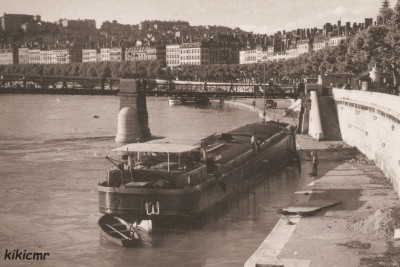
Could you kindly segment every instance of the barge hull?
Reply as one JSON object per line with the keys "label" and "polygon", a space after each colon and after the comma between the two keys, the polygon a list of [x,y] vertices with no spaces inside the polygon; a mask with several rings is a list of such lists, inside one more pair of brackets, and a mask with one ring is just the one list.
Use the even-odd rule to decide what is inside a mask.
{"label": "barge hull", "polygon": [[179,189],[150,189],[114,187],[108,187],[99,185],[98,189],[99,195],[99,211],[106,214],[110,214],[122,216],[134,216],[143,219],[153,218],[159,216],[176,216],[193,217],[203,212],[212,206],[233,194],[237,194],[249,190],[249,185],[256,185],[266,180],[269,174],[281,166],[285,164],[294,157],[295,149],[295,140],[294,131],[285,129],[272,137],[263,144],[260,151],[256,152],[250,149],[230,161],[225,163],[223,167],[224,171],[222,175],[217,175],[198,185],[192,187]]}

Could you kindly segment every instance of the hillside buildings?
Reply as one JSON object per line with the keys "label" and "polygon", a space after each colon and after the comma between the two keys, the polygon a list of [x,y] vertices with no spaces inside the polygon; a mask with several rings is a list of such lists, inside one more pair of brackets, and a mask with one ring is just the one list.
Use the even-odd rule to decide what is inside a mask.
{"label": "hillside buildings", "polygon": [[27,23],[39,22],[41,21],[41,17],[39,15],[35,16],[34,15],[16,14],[8,14],[4,13],[4,14],[0,19],[0,30],[6,33],[10,33],[17,32],[21,30],[21,26]]}
{"label": "hillside buildings", "polygon": [[[61,19],[55,23],[41,21],[41,16],[18,14],[4,14],[0,19],[0,34],[3,38],[0,44],[0,64],[62,64],[78,62],[125,61],[158,60],[164,61],[166,65],[172,68],[183,65],[236,64],[253,64],[262,62],[287,60],[312,51],[317,51],[332,46],[337,46],[350,36],[373,25],[373,18],[366,18],[363,23],[343,23],[339,21],[335,24],[325,23],[322,28],[297,29],[290,31],[279,31],[272,35],[255,34],[243,31],[238,28],[232,29],[221,26],[191,26],[187,21],[165,21],[151,20],[143,21],[137,25],[127,25],[121,24],[114,20],[103,22],[100,29],[96,29],[96,21],[88,19],[78,20]],[[385,17],[380,17],[381,23],[385,21]],[[388,8],[383,5],[383,9]]]}

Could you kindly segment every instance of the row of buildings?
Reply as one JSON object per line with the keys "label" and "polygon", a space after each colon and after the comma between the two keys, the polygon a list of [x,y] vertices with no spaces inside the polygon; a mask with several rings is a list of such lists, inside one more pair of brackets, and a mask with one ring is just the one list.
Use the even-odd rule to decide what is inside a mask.
{"label": "row of buildings", "polygon": [[317,40],[309,39],[301,40],[291,45],[286,48],[281,50],[277,50],[275,46],[269,46],[266,48],[262,48],[260,45],[253,49],[247,49],[240,51],[240,64],[249,64],[265,62],[271,61],[274,62],[284,61],[289,59],[294,58],[302,54],[320,50],[327,47],[338,46],[341,42],[347,38],[347,36],[344,35],[332,37],[327,40]]}
{"label": "row of buildings", "polygon": [[[76,62],[130,61],[153,60],[162,60],[171,68],[182,65],[234,64],[250,64],[271,61],[275,62],[287,60],[312,51],[316,51],[327,47],[339,45],[346,38],[373,25],[373,19],[365,19],[364,23],[356,23],[352,25],[348,22],[342,25],[340,20],[337,24],[326,23],[322,29],[299,29],[289,32],[279,31],[273,36],[257,45],[248,43],[244,49],[241,42],[233,40],[228,41],[215,39],[196,41],[189,40],[185,42],[171,44],[150,46],[142,45],[139,41],[134,47],[108,47],[88,49],[76,48],[58,49],[20,48],[13,48],[11,45],[0,47],[0,64],[60,64]],[[90,28],[94,27],[93,22],[86,21]]]}
{"label": "row of buildings", "polygon": [[[322,29],[315,28],[307,29],[297,29],[289,32],[279,31],[272,35],[259,35],[242,32],[238,29],[233,30],[222,27],[200,27],[194,28],[184,21],[167,22],[163,21],[145,21],[136,26],[124,25],[115,22],[104,22],[101,28],[97,30],[95,20],[71,20],[61,19],[56,23],[42,22],[40,16],[5,14],[0,19],[0,36],[5,40],[17,32],[21,32],[21,38],[35,37],[45,32],[41,40],[51,39],[52,45],[38,42],[26,42],[22,44],[0,42],[0,64],[62,64],[76,62],[131,61],[152,60],[162,60],[171,68],[183,65],[234,64],[250,64],[271,61],[284,61],[312,51],[316,51],[327,47],[339,45],[346,38],[370,27],[374,23],[372,18],[366,18],[363,23],[337,22],[337,24],[325,23]],[[158,40],[159,36],[168,36],[173,35],[173,39]],[[388,8],[387,0],[385,0],[382,8]],[[189,35],[181,36],[185,31],[191,32]],[[378,18],[376,23],[386,21]],[[105,38],[103,43],[98,38]]]}
{"label": "row of buildings", "polygon": [[123,48],[119,47],[94,49],[82,49],[76,48],[47,50],[23,48],[14,49],[10,46],[0,48],[0,65],[13,64],[64,64],[76,62],[93,62],[116,61],[128,61],[151,60],[165,60],[165,47],[143,47]]}
{"label": "row of buildings", "polygon": [[348,37],[356,34],[361,31],[362,31],[375,24],[374,23],[372,18],[365,18],[364,23],[354,23],[352,26],[349,21],[342,25],[342,21],[338,21],[337,24],[326,23],[322,29],[315,28],[309,29],[299,29],[288,32],[277,32],[268,45],[264,46],[257,45],[256,47],[252,48],[244,49],[240,51],[240,64],[249,64],[270,61],[274,62],[287,60],[312,51],[317,51],[327,47],[337,46]]}
{"label": "row of buildings", "polygon": [[59,49],[47,50],[49,49],[12,48],[11,45],[0,47],[0,65],[11,64],[63,64],[77,62],[94,62],[117,61],[132,61],[155,60],[161,60],[166,62],[168,66],[173,67],[181,65],[197,65],[220,64],[239,64],[239,46],[225,43],[207,42],[203,41],[201,42],[193,42],[150,47],[142,46],[137,46],[128,48],[120,47],[107,47],[95,49],[81,49],[77,48]]}
{"label": "row of buildings", "polygon": [[[252,49],[240,49],[240,43],[232,43],[209,41],[188,42],[177,44],[168,44],[164,46],[147,47],[145,46],[137,46],[128,48],[120,47],[108,47],[93,49],[81,49],[77,48],[59,49],[54,49],[50,50],[46,49],[15,48],[4,46],[0,48],[0,65],[9,64],[63,64],[77,62],[130,61],[155,60],[161,60],[166,62],[167,66],[172,67],[183,65],[233,64],[248,64],[272,61],[281,61],[290,59],[305,53],[322,49],[326,47],[339,45],[341,41],[345,39],[348,35],[332,36],[328,40],[323,39],[317,40],[312,38],[296,41],[283,45],[283,38],[266,47],[263,47],[259,45]],[[291,35],[287,35],[287,39]]]}

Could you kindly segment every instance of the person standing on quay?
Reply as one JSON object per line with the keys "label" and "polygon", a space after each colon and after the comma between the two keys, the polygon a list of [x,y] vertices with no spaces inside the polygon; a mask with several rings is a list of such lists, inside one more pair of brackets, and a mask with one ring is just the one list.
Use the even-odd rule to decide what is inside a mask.
{"label": "person standing on quay", "polygon": [[253,133],[252,137],[251,138],[251,143],[253,147],[253,150],[256,152],[260,151],[259,150],[259,143],[258,139],[256,135],[256,133]]}
{"label": "person standing on quay", "polygon": [[312,168],[312,176],[317,176],[318,159],[318,156],[316,151],[312,151],[311,153],[312,159],[311,158]]}

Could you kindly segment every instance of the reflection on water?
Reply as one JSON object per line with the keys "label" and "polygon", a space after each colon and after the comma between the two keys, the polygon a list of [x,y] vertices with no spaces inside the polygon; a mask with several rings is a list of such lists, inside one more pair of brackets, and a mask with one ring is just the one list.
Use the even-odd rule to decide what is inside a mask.
{"label": "reflection on water", "polygon": [[262,184],[252,189],[249,193],[234,197],[228,201],[216,206],[208,213],[200,218],[176,222],[171,221],[160,226],[153,235],[145,236],[142,245],[137,248],[121,249],[102,240],[98,246],[107,250],[106,254],[110,256],[108,263],[114,266],[135,262],[135,266],[243,266],[244,262],[256,249],[276,223],[278,219],[276,210],[289,204],[291,196],[296,186],[297,169],[292,166],[288,166],[277,172]]}
{"label": "reflection on water", "polygon": [[[289,204],[297,183],[298,169],[290,165],[283,168],[267,179],[264,183],[253,188],[249,185],[249,192],[238,196],[234,196],[227,201],[216,206],[205,215],[200,218],[176,222],[171,221],[160,226],[153,235],[144,238],[145,242],[138,248],[126,249],[124,253],[119,254],[118,263],[122,264],[128,262],[135,261],[140,265],[152,266],[243,266],[244,263],[262,242],[279,219],[276,210]],[[108,247],[115,247],[103,241],[102,245]]]}
{"label": "reflection on water", "polygon": [[[97,205],[97,183],[104,178],[109,164],[103,156],[114,146],[119,101],[116,97],[85,96],[0,96],[0,176],[2,183],[0,190],[0,224],[0,247],[5,248],[50,252],[50,259],[43,264],[49,266],[69,266],[73,265],[94,266],[241,266],[265,238],[278,220],[276,210],[288,205],[295,189],[298,177],[298,169],[289,165],[272,175],[263,184],[250,188],[249,193],[234,197],[216,206],[201,218],[179,222],[169,222],[162,225],[138,248],[124,249],[101,240],[97,224],[100,215]],[[170,137],[181,141],[198,140],[216,132],[227,131],[258,120],[257,114],[224,105],[214,104],[207,108],[192,106],[168,106],[167,98],[149,98],[148,103],[150,128],[153,135]]]}

